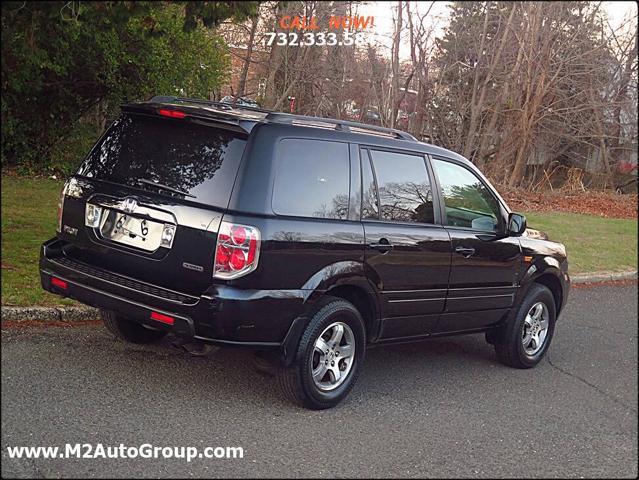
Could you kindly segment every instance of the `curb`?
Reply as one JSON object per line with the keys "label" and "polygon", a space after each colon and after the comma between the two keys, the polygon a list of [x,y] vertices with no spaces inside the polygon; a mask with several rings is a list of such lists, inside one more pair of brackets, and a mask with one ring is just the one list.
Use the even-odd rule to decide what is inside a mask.
{"label": "curb", "polygon": [[[71,322],[92,320],[99,319],[99,310],[95,308],[83,306],[55,307],[22,307],[2,306],[1,311],[1,321],[52,321]],[[602,283],[614,281],[637,279],[639,273],[635,270],[626,272],[598,272],[590,274],[585,274],[575,275],[571,277],[572,284],[583,284]]]}
{"label": "curb", "polygon": [[621,272],[597,272],[590,274],[582,274],[571,276],[571,283],[575,284],[598,283],[626,280],[638,279],[638,274],[637,269],[633,271]]}
{"label": "curb", "polygon": [[20,307],[2,306],[1,311],[1,320],[3,321],[57,321],[68,322],[92,320],[99,318],[99,311],[95,308],[83,306],[55,307],[40,307],[36,306],[30,307]]}

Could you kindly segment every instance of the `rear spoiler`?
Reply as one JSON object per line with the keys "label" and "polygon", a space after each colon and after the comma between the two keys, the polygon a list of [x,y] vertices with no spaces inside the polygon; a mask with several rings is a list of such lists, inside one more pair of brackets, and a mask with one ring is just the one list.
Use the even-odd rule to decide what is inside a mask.
{"label": "rear spoiler", "polygon": [[121,105],[121,112],[165,117],[176,119],[182,119],[186,121],[194,121],[198,123],[204,123],[208,125],[214,124],[226,129],[237,131],[241,133],[249,134],[259,118],[253,119],[242,118],[230,111],[223,111],[208,107],[197,105],[178,105],[170,103],[163,103],[152,101],[141,103],[131,103]]}

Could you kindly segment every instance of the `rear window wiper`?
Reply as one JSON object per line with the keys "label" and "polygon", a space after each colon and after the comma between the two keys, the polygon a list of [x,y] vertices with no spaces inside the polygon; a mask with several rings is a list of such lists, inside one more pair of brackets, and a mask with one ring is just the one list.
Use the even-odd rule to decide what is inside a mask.
{"label": "rear window wiper", "polygon": [[149,180],[143,179],[137,179],[138,182],[156,187],[156,188],[169,191],[183,195],[188,197],[197,198],[193,195],[178,189]]}

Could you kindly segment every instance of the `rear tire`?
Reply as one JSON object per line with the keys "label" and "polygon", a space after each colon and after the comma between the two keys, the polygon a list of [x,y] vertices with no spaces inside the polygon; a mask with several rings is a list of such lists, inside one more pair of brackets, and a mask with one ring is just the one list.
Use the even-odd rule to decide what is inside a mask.
{"label": "rear tire", "polygon": [[536,366],[541,360],[549,348],[554,332],[556,317],[556,310],[554,298],[551,292],[546,286],[534,283],[530,288],[529,292],[518,309],[515,316],[495,337],[494,345],[498,360],[502,363],[511,367],[524,369]]}
{"label": "rear tire", "polygon": [[349,394],[359,374],[364,358],[366,342],[364,323],[359,312],[350,302],[334,297],[327,297],[315,310],[300,340],[292,366],[279,368],[278,381],[283,392],[293,403],[315,410],[331,408],[337,405]]}
{"label": "rear tire", "polygon": [[122,340],[130,343],[139,344],[148,344],[161,340],[166,334],[166,332],[147,328],[142,325],[129,320],[111,311],[104,310],[100,310],[100,314],[105,326],[113,335]]}

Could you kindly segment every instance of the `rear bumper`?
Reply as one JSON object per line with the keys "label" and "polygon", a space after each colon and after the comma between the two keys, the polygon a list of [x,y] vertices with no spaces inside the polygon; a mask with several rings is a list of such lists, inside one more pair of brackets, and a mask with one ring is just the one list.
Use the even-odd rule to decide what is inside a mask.
{"label": "rear bumper", "polygon": [[[88,305],[116,312],[133,321],[171,332],[177,336],[196,339],[217,345],[272,350],[290,351],[292,343],[296,343],[308,292],[301,290],[273,291],[242,290],[222,285],[213,285],[200,296],[194,296],[141,282],[136,279],[99,269],[73,259],[69,252],[73,247],[64,241],[52,239],[42,245],[40,260],[40,273],[42,287],[49,292],[76,300]],[[153,315],[161,320],[152,318],[153,311],[161,315]]]}

